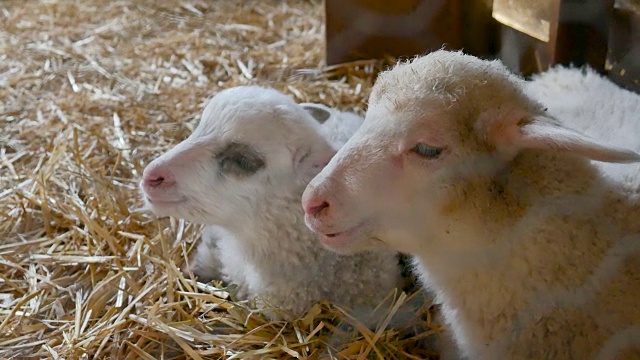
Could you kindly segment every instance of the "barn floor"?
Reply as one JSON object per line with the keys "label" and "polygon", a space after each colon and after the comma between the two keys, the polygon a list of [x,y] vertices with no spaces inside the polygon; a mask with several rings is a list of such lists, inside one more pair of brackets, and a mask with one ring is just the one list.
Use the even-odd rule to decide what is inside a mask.
{"label": "barn floor", "polygon": [[318,304],[307,316],[292,323],[269,322],[241,302],[235,302],[216,284],[201,284],[181,271],[201,228],[171,219],[157,219],[141,210],[136,184],[146,163],[188,135],[198,119],[204,101],[223,88],[243,84],[271,85],[295,97],[298,102],[313,101],[361,112],[379,63],[368,61],[333,67],[324,67],[323,6],[321,1],[285,0],[188,0],[184,1],[112,0],[5,0],[0,7],[0,358],[129,359],[233,359],[261,358],[416,359],[433,357],[426,345],[437,329],[429,325],[428,315],[417,325],[430,330],[415,336],[387,325],[399,318],[398,307],[412,300],[401,294],[373,332],[361,326],[356,319],[331,304]]}

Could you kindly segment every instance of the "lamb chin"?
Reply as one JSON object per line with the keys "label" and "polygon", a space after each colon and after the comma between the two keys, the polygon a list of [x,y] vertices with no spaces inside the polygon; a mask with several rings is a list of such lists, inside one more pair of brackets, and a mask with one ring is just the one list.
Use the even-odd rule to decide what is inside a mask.
{"label": "lamb chin", "polygon": [[174,201],[157,201],[146,199],[145,204],[146,204],[146,208],[150,210],[154,213],[159,216],[175,216],[183,211],[181,210],[186,202],[186,199]]}
{"label": "lamb chin", "polygon": [[340,232],[320,235],[320,241],[324,247],[332,251],[343,254],[350,254],[356,252],[355,246],[358,242],[359,237],[363,236],[361,230],[362,226],[359,225],[342,232]]}
{"label": "lamb chin", "polygon": [[338,235],[335,236],[321,235],[320,240],[322,244],[326,249],[342,254],[350,254],[351,252],[348,245],[350,241],[346,238],[344,236]]}

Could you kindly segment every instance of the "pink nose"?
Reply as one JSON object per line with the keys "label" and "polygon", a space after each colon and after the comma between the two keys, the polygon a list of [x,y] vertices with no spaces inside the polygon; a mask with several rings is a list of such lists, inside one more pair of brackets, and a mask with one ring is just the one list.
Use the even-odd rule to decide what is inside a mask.
{"label": "pink nose", "polygon": [[305,200],[303,205],[305,213],[311,216],[316,216],[324,210],[329,208],[330,204],[322,198],[316,197],[312,197]]}
{"label": "pink nose", "polygon": [[176,183],[173,177],[170,173],[157,171],[151,171],[144,175],[143,181],[145,186],[152,188],[156,188],[162,186],[170,186]]}

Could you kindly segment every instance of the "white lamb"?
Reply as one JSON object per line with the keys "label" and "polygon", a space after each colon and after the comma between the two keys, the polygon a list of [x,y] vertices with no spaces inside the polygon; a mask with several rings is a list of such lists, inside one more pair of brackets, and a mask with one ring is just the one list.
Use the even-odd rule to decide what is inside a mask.
{"label": "white lamb", "polygon": [[499,61],[487,62],[458,52],[436,51],[381,74],[373,88],[364,124],[306,189],[303,198],[307,225],[320,235],[324,245],[342,254],[387,247],[413,254],[423,283],[434,292],[461,356],[476,359],[639,359],[640,353],[640,199],[600,173],[589,159],[620,163],[640,161],[640,155],[632,151],[597,142],[569,128],[545,112],[543,106],[524,94],[524,81],[510,73]]}
{"label": "white lamb", "polygon": [[[149,164],[144,172],[141,188],[148,208],[159,216],[172,216],[207,225],[197,251],[192,268],[195,274],[206,280],[219,277],[228,282],[239,285],[239,296],[257,301],[272,319],[290,319],[300,316],[314,303],[326,300],[351,308],[364,308],[376,306],[400,283],[400,269],[396,252],[389,250],[373,251],[353,256],[338,255],[323,248],[315,235],[304,225],[304,213],[300,205],[301,194],[308,183],[335,154],[336,150],[361,123],[361,118],[312,104],[298,105],[289,97],[273,89],[248,86],[222,90],[205,106],[201,121],[191,136]],[[327,129],[334,130],[324,138]]]}
{"label": "white lamb", "polygon": [[[609,143],[615,143],[619,146],[631,149],[637,152],[640,151],[640,95],[619,87],[604,76],[599,74],[590,68],[577,68],[557,66],[547,71],[537,75],[527,84],[527,90],[534,98],[546,106],[550,114],[557,118],[562,119],[565,123],[591,137]],[[594,164],[604,170],[605,174],[619,181],[632,188],[640,188],[640,179],[637,175],[640,171],[640,164],[624,165],[609,163],[595,162]]]}

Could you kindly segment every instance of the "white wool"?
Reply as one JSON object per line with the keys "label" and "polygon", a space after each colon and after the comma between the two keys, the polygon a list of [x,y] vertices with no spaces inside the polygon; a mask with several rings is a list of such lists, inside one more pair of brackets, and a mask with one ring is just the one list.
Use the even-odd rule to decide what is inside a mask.
{"label": "white wool", "polygon": [[[623,143],[595,128],[592,139],[566,124],[578,124],[580,112],[561,105],[542,105],[524,80],[510,73],[501,62],[483,60],[457,52],[437,51],[402,64],[380,75],[372,90],[365,122],[306,188],[303,198],[307,225],[320,235],[321,241],[340,253],[355,253],[372,249],[390,248],[414,255],[423,284],[434,292],[456,344],[458,355],[471,359],[540,359],[639,358],[640,340],[634,337],[640,325],[640,189],[625,181],[624,173],[639,178],[638,163],[638,126],[630,124],[628,112],[637,112],[637,100],[622,100],[616,95],[609,96],[616,108],[600,114],[613,123],[626,124]],[[619,163],[619,173],[600,166],[604,163]],[[595,118],[589,113],[583,127]]]}
{"label": "white wool", "polygon": [[238,296],[248,299],[255,299],[270,317],[291,319],[301,315],[316,302],[327,300],[349,308],[370,308],[376,306],[400,283],[400,269],[396,252],[387,250],[369,252],[351,256],[338,255],[324,248],[304,223],[300,197],[309,180],[316,175],[360,124],[362,118],[315,104],[300,105],[276,90],[254,86],[243,86],[220,91],[205,107],[201,121],[190,137],[150,163],[145,170],[141,188],[149,209],[161,216],[172,216],[207,225],[193,260],[192,271],[203,280],[221,279],[239,286]]}

